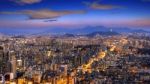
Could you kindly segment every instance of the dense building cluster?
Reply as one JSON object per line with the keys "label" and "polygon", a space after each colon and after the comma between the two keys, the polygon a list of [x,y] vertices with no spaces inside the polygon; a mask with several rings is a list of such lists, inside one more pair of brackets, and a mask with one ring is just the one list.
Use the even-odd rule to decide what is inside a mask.
{"label": "dense building cluster", "polygon": [[114,36],[102,36],[90,37],[82,36],[68,37],[64,37],[40,36],[4,36],[0,38],[0,83],[3,84],[148,84],[150,81],[150,42],[150,38],[148,37],[137,36],[129,35],[124,36],[120,35]]}

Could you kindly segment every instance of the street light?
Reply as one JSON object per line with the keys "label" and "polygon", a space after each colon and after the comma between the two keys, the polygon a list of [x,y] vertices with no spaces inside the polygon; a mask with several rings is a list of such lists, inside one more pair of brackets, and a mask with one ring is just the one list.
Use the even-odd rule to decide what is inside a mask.
{"label": "street light", "polygon": [[17,82],[14,81],[10,82],[10,84],[17,84],[15,83]]}
{"label": "street light", "polygon": [[32,81],[28,81],[27,84],[33,84],[33,82]]}

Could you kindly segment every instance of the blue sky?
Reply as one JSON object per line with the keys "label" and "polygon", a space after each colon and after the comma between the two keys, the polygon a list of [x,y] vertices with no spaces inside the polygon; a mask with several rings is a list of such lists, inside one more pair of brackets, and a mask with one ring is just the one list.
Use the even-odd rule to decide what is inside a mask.
{"label": "blue sky", "polygon": [[7,28],[16,29],[24,29],[31,30],[29,29],[35,30],[33,29],[38,30],[50,28],[56,28],[60,27],[67,28],[80,28],[88,26],[96,26],[117,27],[121,27],[149,29],[150,27],[150,0],[0,0],[0,28],[4,30]]}

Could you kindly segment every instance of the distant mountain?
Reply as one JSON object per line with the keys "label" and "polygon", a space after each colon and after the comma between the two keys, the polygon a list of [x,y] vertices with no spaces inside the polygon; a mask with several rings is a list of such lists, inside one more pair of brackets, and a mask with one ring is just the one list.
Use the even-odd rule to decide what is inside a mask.
{"label": "distant mountain", "polygon": [[76,37],[74,36],[76,35],[67,33],[62,36],[66,37]]}
{"label": "distant mountain", "polygon": [[[134,32],[141,33],[150,33],[150,31],[147,31],[143,29],[138,29],[124,28],[120,28],[118,27],[114,28],[113,26],[113,28],[101,26],[86,26],[88,27],[80,28],[37,28],[39,29],[33,28],[21,28],[15,29],[17,28],[12,28],[0,29],[0,33],[8,35],[28,35],[26,34],[31,35],[31,34],[34,35],[52,35],[56,34],[55,35],[74,34],[78,34],[82,35],[91,33],[96,32],[109,32],[109,34],[111,30],[112,32],[125,33],[136,33]],[[69,36],[71,35],[67,35]]]}
{"label": "distant mountain", "polygon": [[67,33],[66,34],[56,35],[54,36],[57,37],[75,37],[77,35],[73,34]]}
{"label": "distant mountain", "polygon": [[113,31],[121,33],[128,33],[134,31],[132,29],[128,28],[112,28],[112,32]]}
{"label": "distant mountain", "polygon": [[22,35],[31,34],[38,33],[42,31],[42,29],[38,29],[32,28],[34,29],[26,28],[1,28],[0,30],[0,34],[1,33],[8,35]]}
{"label": "distant mountain", "polygon": [[147,31],[143,29],[137,29],[125,28],[112,28],[113,31],[121,33],[150,33],[150,31]]}
{"label": "distant mountain", "polygon": [[102,26],[97,26],[95,27],[89,26],[82,28],[51,28],[47,29],[44,33],[51,33],[58,34],[62,33],[60,34],[65,33],[78,34],[86,34],[98,31],[109,31],[109,29]]}
{"label": "distant mountain", "polygon": [[143,29],[139,29],[137,30],[132,30],[133,34],[134,32],[139,33],[150,33],[150,31],[142,30]]}
{"label": "distant mountain", "polygon": [[111,31],[107,32],[103,32],[99,31],[100,32],[95,32],[85,35],[89,37],[102,36],[108,36],[121,35],[119,33],[115,32],[109,32]]}
{"label": "distant mountain", "polygon": [[89,26],[84,28],[74,30],[78,33],[82,33],[86,34],[99,31],[106,32],[106,31],[110,31],[110,29],[103,26],[99,26],[91,27],[93,26]]}
{"label": "distant mountain", "polygon": [[81,36],[90,37],[103,36],[109,36],[120,35],[120,33],[108,31],[96,31],[98,32],[94,32],[86,34],[80,34],[82,35],[76,34],[72,34],[68,33],[59,35],[51,35],[54,37],[58,37],[58,38],[62,37],[60,38],[67,37],[76,37]]}
{"label": "distant mountain", "polygon": [[141,33],[150,33],[150,31],[146,31],[143,29],[138,29],[124,28],[118,28],[120,27],[116,28],[112,28],[101,26],[96,26],[94,27],[90,26],[86,26],[88,27],[80,28],[70,28],[72,29],[68,28],[51,28],[47,30],[46,30],[45,34],[46,32],[49,33],[62,34],[63,33],[78,34],[87,34],[95,32],[99,32],[99,31],[103,32],[107,32],[111,31],[121,33],[136,33],[134,32]]}

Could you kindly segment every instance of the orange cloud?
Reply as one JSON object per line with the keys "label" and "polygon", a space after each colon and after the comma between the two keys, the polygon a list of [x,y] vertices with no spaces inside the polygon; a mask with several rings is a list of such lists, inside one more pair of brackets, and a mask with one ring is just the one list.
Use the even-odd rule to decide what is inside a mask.
{"label": "orange cloud", "polygon": [[45,9],[41,9],[43,10],[26,10],[15,12],[0,12],[0,14],[17,14],[26,15],[30,18],[28,19],[50,19],[55,18],[66,15],[73,14],[82,14],[86,12],[86,11],[81,10],[73,11],[65,10],[67,11],[57,11]]}
{"label": "orange cloud", "polygon": [[41,2],[43,0],[10,0],[19,4],[32,4]]}
{"label": "orange cloud", "polygon": [[111,9],[122,8],[122,7],[115,5],[104,4],[100,4],[97,2],[90,3],[86,2],[84,2],[88,7],[89,5],[89,8],[101,10],[107,10]]}

